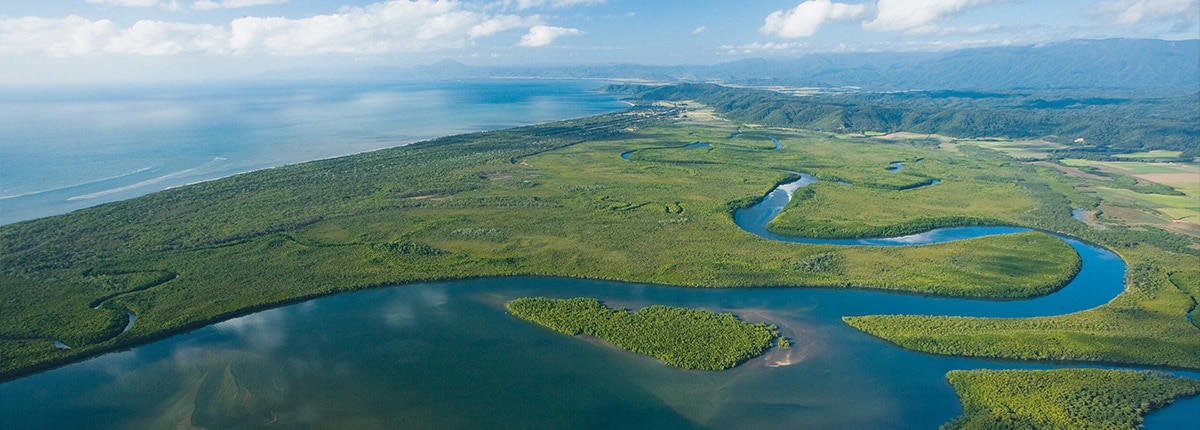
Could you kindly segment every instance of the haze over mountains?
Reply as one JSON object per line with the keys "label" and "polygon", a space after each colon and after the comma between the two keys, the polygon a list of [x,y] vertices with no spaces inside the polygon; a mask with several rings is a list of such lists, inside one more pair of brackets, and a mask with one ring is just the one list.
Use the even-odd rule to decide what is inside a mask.
{"label": "haze over mountains", "polygon": [[1076,40],[1037,46],[994,47],[941,52],[833,53],[745,60],[709,65],[656,66],[625,64],[591,65],[538,65],[491,67],[473,67],[449,59],[426,67],[374,69],[371,74],[377,77],[398,77],[418,79],[522,78],[635,79],[664,82],[712,82],[741,85],[778,85],[798,87],[854,87],[875,91],[923,89],[994,90],[1032,89],[1119,89],[1200,92],[1200,40],[1169,41],[1165,40],[1108,39],[1104,40]]}

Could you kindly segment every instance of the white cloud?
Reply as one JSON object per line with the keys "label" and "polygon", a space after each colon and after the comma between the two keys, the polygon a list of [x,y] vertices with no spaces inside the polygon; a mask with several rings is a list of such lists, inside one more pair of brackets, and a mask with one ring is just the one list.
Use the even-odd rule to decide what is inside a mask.
{"label": "white cloud", "polygon": [[792,53],[798,53],[807,46],[804,42],[781,42],[783,43],[772,42],[760,43],[756,42],[748,44],[733,46],[735,45],[724,45],[717,48],[720,49],[731,55],[742,54],[754,54],[764,52],[781,53],[785,52]]}
{"label": "white cloud", "polygon": [[155,6],[159,4],[159,0],[84,0],[88,3],[95,4],[101,4],[118,6],[147,7]]}
{"label": "white cloud", "polygon": [[47,19],[32,17],[0,20],[0,55],[18,55],[42,53],[57,57],[94,54],[100,52],[106,40],[119,33],[120,29],[114,22],[106,20],[93,21],[73,15],[60,19]]}
{"label": "white cloud", "polygon": [[539,25],[530,28],[529,32],[520,39],[519,46],[528,47],[539,47],[548,45],[558,38],[563,36],[584,34],[580,29]]}
{"label": "white cloud", "polygon": [[699,34],[704,32],[705,30],[706,32],[706,28],[705,26],[701,26],[696,28],[692,31],[692,34]]}
{"label": "white cloud", "polygon": [[92,21],[76,16],[70,16],[63,19],[24,18],[0,21],[0,55],[47,54],[54,57],[81,56],[95,56],[105,54],[116,54],[154,56],[170,55],[188,52],[222,53],[229,35],[220,27],[210,25],[173,23],[158,21],[140,21],[125,30],[109,20]]}
{"label": "white cloud", "polygon": [[1150,21],[1175,20],[1189,20],[1193,24],[1200,13],[1200,0],[1119,0],[1099,3],[1092,9],[1091,13],[1105,18],[1113,24],[1126,25],[1133,25]]}
{"label": "white cloud", "polygon": [[877,14],[874,19],[863,23],[862,28],[869,31],[885,31],[906,30],[930,25],[945,19],[962,13],[970,9],[999,2],[1004,0],[880,0],[876,4]]}
{"label": "white cloud", "polygon": [[[247,17],[236,19],[226,26],[149,21],[139,21],[125,29],[108,20],[91,20],[76,16],[58,19],[28,18],[0,19],[0,56],[47,54],[54,57],[116,55],[156,56],[182,54],[227,55],[265,54],[282,55],[304,55],[324,53],[366,54],[396,52],[418,52],[467,46],[478,38],[490,36],[506,31],[541,24],[541,18],[502,14],[491,14],[468,9],[460,2],[441,0],[398,0],[358,7],[344,7],[337,13],[298,19],[279,17]],[[555,27],[535,28],[521,41],[528,39],[531,47],[549,43],[559,36],[582,33],[578,30]],[[225,0],[223,4],[248,4],[265,0]]]}
{"label": "white cloud", "polygon": [[229,36],[223,28],[211,25],[178,23],[144,20],[136,23],[108,40],[104,48],[105,53],[157,56],[196,52],[214,54],[224,53]]}
{"label": "white cloud", "polygon": [[772,34],[787,38],[807,37],[813,35],[821,25],[828,21],[849,21],[863,18],[870,10],[870,4],[857,4],[835,3],[828,0],[807,0],[790,10],[780,10],[772,13],[766,17],[764,25],[760,29],[760,33],[768,35]]}
{"label": "white cloud", "polygon": [[537,7],[562,8],[578,5],[586,5],[603,3],[606,0],[516,0],[516,9],[521,10]]}
{"label": "white cloud", "polygon": [[986,33],[997,32],[1006,29],[1006,27],[998,24],[982,24],[968,27],[949,27],[939,28],[938,35],[943,37],[948,36],[971,35]]}
{"label": "white cloud", "polygon": [[224,9],[247,7],[265,5],[281,4],[289,2],[286,0],[221,0],[217,1],[211,0],[195,0],[192,6],[193,9],[201,10]]}
{"label": "white cloud", "polygon": [[[863,20],[861,24],[863,30],[881,32],[904,30],[911,34],[936,34],[944,30],[937,23],[975,8],[1009,0],[878,0],[874,2],[854,4],[833,2],[829,0],[806,0],[793,9],[776,11],[766,17],[760,33],[787,38],[807,37],[813,35],[824,23]],[[1168,1],[1200,1],[1196,0],[1163,0]],[[1135,1],[1152,1],[1148,0],[1130,0]]]}

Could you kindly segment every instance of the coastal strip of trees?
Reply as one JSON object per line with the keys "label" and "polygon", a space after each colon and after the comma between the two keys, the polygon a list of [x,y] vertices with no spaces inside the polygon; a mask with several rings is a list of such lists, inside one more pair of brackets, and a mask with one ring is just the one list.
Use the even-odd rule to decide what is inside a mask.
{"label": "coastal strip of trees", "polygon": [[946,376],[963,403],[964,415],[942,426],[944,430],[977,429],[1055,428],[1068,429],[1140,429],[1144,414],[1167,405],[1177,398],[1200,394],[1200,380],[1174,377],[1161,372],[1101,369],[1055,369],[1051,370],[954,370]]}

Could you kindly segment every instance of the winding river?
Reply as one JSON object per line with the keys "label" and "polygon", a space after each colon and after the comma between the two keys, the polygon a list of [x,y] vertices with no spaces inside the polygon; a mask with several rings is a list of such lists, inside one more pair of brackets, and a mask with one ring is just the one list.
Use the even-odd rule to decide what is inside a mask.
{"label": "winding river", "polygon": [[[1051,363],[999,361],[935,356],[904,350],[842,324],[841,316],[889,313],[1003,316],[1055,315],[1093,307],[1109,301],[1123,289],[1124,262],[1108,251],[1064,236],[1083,259],[1082,270],[1072,283],[1055,293],[1027,301],[990,301],[938,298],[864,290],[783,289],[692,289],[617,282],[533,277],[495,278],[409,285],[341,294],[247,315],[149,344],[0,384],[0,414],[5,428],[166,428],[186,424],[216,429],[245,423],[265,427],[454,428],[933,428],[961,414],[960,405],[943,376],[951,369],[1043,369],[1063,366]],[[502,307],[508,300],[529,295],[599,297],[611,306],[636,308],[652,304],[697,307],[736,314],[750,321],[771,321],[796,343],[790,350],[774,350],[737,368],[720,372],[682,371],[596,341],[563,336],[508,316]],[[1018,228],[976,228],[942,229],[907,237],[861,241],[818,241],[774,236],[765,227],[790,200],[792,191],[817,179],[803,174],[799,180],[778,186],[757,205],[735,213],[735,222],[748,232],[771,240],[849,245],[884,246],[935,243],[1023,231]],[[1146,428],[1198,428],[1200,403],[1194,396],[1147,417]],[[1198,378],[1198,372],[1171,372]]]}

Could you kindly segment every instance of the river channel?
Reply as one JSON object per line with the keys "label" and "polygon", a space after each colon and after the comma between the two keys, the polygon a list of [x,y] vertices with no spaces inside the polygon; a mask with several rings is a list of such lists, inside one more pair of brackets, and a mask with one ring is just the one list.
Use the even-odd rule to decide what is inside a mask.
{"label": "river channel", "polygon": [[[1123,289],[1124,263],[1112,252],[1064,237],[1083,257],[1082,271],[1072,283],[1052,295],[1025,301],[962,300],[860,290],[792,289],[692,289],[628,283],[533,277],[497,278],[409,285],[341,294],[251,314],[146,345],[0,384],[0,428],[162,428],[186,425],[211,428],[800,428],[935,428],[961,414],[961,407],[943,375],[953,369],[1045,369],[1065,366],[1051,363],[998,361],[936,356],[906,351],[842,324],[841,316],[889,313],[1001,316],[1054,315],[1085,309],[1107,302]],[[732,312],[749,321],[770,321],[795,342],[791,349],[771,351],[736,368],[719,372],[687,371],[589,339],[566,337],[507,315],[503,303],[521,296],[598,297],[610,306],[634,308],[657,304]],[[736,214],[736,220],[747,232],[774,239],[764,228],[790,198],[791,192],[813,177],[783,185],[756,206]],[[1147,417],[1147,428],[1200,428],[1200,404],[1194,396]],[[878,246],[931,243],[1025,230],[1007,229],[946,229],[878,243],[844,243],[850,245]],[[1171,372],[1197,378],[1197,372]]]}

